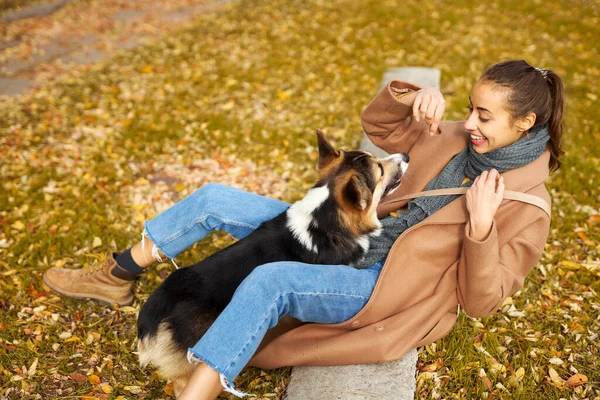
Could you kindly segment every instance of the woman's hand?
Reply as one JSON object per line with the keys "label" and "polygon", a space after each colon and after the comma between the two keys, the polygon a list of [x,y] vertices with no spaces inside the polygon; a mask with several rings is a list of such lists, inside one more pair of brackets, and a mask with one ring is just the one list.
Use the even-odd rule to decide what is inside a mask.
{"label": "woman's hand", "polygon": [[426,88],[418,91],[413,105],[413,115],[417,122],[423,118],[428,126],[429,124],[429,132],[431,136],[438,132],[438,128],[445,109],[445,101],[443,95],[438,89],[432,88]]}
{"label": "woman's hand", "polygon": [[499,174],[497,170],[493,169],[489,172],[485,170],[480,176],[476,177],[472,185],[466,193],[466,205],[470,215],[470,234],[473,239],[478,240],[484,240],[488,235],[492,225],[495,214],[503,199],[504,187],[503,177]]}

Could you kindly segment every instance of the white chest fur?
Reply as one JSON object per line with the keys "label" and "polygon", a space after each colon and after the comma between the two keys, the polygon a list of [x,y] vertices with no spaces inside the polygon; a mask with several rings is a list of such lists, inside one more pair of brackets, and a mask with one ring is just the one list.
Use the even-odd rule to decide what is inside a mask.
{"label": "white chest fur", "polygon": [[306,247],[310,251],[318,253],[317,246],[313,242],[309,229],[310,225],[313,220],[312,214],[329,196],[329,189],[325,186],[322,186],[310,189],[306,196],[301,200],[295,203],[288,209],[287,213],[288,219],[287,226],[291,231],[296,239]]}

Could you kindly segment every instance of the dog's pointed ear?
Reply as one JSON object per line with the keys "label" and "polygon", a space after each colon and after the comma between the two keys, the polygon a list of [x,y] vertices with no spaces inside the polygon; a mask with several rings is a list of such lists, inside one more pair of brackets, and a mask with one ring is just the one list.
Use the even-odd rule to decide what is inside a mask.
{"label": "dog's pointed ear", "polygon": [[331,145],[325,137],[324,133],[318,128],[316,131],[318,142],[319,160],[318,162],[319,166],[319,170],[326,166],[341,154]]}
{"label": "dog's pointed ear", "polygon": [[363,210],[368,207],[372,200],[372,194],[365,182],[359,176],[355,174],[350,179],[346,185],[344,189],[345,193],[344,194],[347,199],[351,202],[353,206],[359,210]]}

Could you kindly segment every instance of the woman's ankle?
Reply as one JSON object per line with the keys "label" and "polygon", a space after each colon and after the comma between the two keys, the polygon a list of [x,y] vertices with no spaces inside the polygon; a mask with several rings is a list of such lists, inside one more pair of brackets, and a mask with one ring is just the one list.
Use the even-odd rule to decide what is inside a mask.
{"label": "woman's ankle", "polygon": [[156,248],[155,244],[152,241],[146,234],[142,234],[143,238],[141,242],[137,244],[130,248],[131,258],[139,267],[143,269],[152,266],[166,258],[166,256]]}

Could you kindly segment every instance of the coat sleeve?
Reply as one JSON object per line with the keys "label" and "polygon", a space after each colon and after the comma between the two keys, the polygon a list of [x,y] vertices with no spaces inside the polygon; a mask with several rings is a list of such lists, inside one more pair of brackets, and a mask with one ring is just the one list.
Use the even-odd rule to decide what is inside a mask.
{"label": "coat sleeve", "polygon": [[490,315],[500,308],[504,300],[522,287],[526,276],[535,265],[540,260],[548,234],[550,221],[546,216],[541,216],[527,226],[516,236],[499,248],[498,234],[495,220],[487,238],[481,241],[475,240],[469,236],[470,228],[469,222],[465,227],[465,236],[460,260],[458,266],[458,285],[457,290],[458,300],[464,311],[473,318],[480,318]]}
{"label": "coat sleeve", "polygon": [[391,88],[402,90],[416,91],[420,88],[407,82],[394,80],[388,83],[364,110],[361,116],[363,128],[370,140],[378,147],[391,154],[404,152],[408,153],[416,141],[419,133],[423,133],[427,129],[425,121],[417,121],[412,118],[412,107],[413,101],[405,98],[396,98]]}

